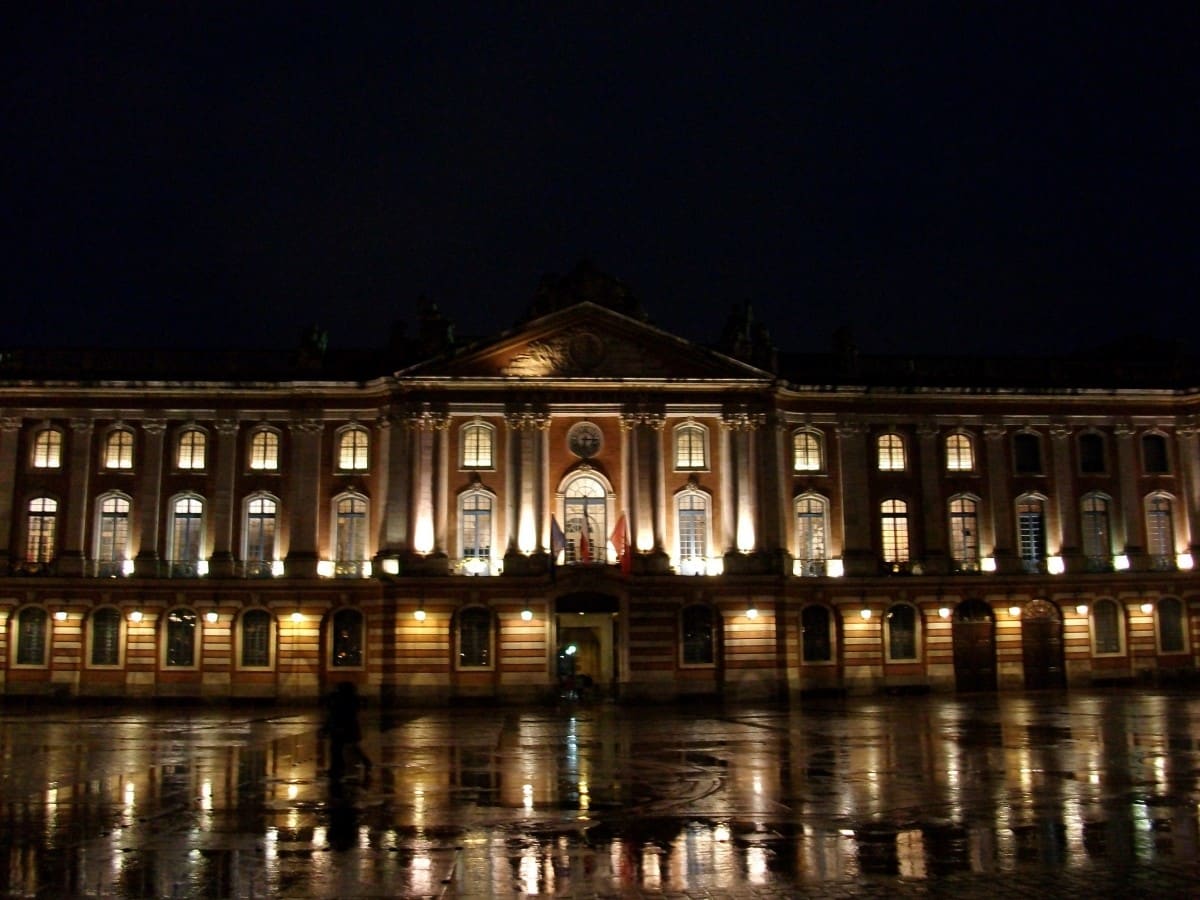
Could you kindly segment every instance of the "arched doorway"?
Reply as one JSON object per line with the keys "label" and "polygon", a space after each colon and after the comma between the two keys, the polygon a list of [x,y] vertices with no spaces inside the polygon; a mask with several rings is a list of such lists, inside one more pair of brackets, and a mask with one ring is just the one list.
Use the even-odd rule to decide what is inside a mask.
{"label": "arched doorway", "polygon": [[575,690],[581,694],[609,694],[615,692],[619,675],[619,660],[618,599],[612,595],[590,592],[577,592],[558,598],[555,609],[556,637],[555,642],[556,672],[564,689]]}
{"label": "arched doorway", "polygon": [[1026,606],[1022,616],[1022,634],[1025,687],[1032,689],[1059,688],[1066,686],[1061,613],[1057,607],[1047,600],[1035,599]]}
{"label": "arched doorway", "polygon": [[994,691],[997,687],[994,614],[990,606],[982,600],[970,599],[959,604],[955,610],[953,628],[953,640],[956,687],[960,691]]}

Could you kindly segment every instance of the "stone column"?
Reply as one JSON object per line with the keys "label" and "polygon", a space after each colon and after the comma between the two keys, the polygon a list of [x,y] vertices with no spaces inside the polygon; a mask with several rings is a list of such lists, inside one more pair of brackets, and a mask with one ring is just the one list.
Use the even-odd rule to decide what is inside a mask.
{"label": "stone column", "polygon": [[1114,430],[1117,446],[1117,464],[1122,522],[1124,527],[1124,540],[1123,551],[1132,569],[1141,570],[1148,568],[1150,562],[1145,549],[1146,543],[1143,505],[1138,490],[1138,467],[1132,427],[1126,423],[1119,423]]}
{"label": "stone column", "polygon": [[12,534],[12,524],[15,518],[14,502],[16,473],[18,468],[18,452],[20,432],[22,421],[19,417],[5,416],[0,419],[0,574],[7,574],[11,562],[10,545]]}
{"label": "stone column", "polygon": [[236,420],[218,420],[214,425],[217,435],[215,485],[210,510],[210,526],[213,537],[213,548],[209,571],[211,577],[228,577],[234,575],[235,559],[232,543],[236,515],[234,492],[237,469],[237,448],[238,424]]}
{"label": "stone column", "polygon": [[1193,558],[1193,565],[1200,568],[1200,438],[1200,430],[1193,418],[1176,429],[1177,443],[1181,469],[1183,490],[1182,497],[1185,506],[1184,517],[1188,531],[1188,546]]}
{"label": "stone column", "polygon": [[[998,574],[1020,572],[1020,561],[1014,549],[1015,520],[1010,486],[1006,428],[1002,424],[992,423],[985,425],[986,462],[988,474],[989,502],[991,513],[990,519],[993,546],[992,553]],[[986,548],[981,548],[982,552],[986,553]]]}
{"label": "stone column", "polygon": [[1052,461],[1055,481],[1054,502],[1052,509],[1058,518],[1060,537],[1060,547],[1059,554],[1063,559],[1066,573],[1086,572],[1086,562],[1082,552],[1079,528],[1078,507],[1071,455],[1071,428],[1064,424],[1051,425]]}
{"label": "stone column", "polygon": [[87,529],[88,489],[93,462],[92,449],[93,420],[85,418],[75,418],[70,421],[71,437],[68,460],[68,494],[65,513],[66,519],[57,561],[57,574],[72,577],[84,575],[86,560],[85,546]]}
{"label": "stone column", "polygon": [[409,566],[426,571],[431,564],[439,571],[445,571],[448,559],[444,544],[445,516],[439,509],[444,488],[444,481],[439,485],[440,458],[444,451],[439,452],[440,437],[449,426],[448,416],[425,405],[406,416],[406,427],[411,433],[410,482],[410,497],[411,525]]}
{"label": "stone column", "polygon": [[639,502],[639,485],[640,481],[639,456],[637,450],[638,418],[635,413],[622,413],[620,418],[622,478],[620,501],[626,512],[631,542],[636,550],[640,544],[640,534],[642,530],[652,528],[652,524],[645,520],[646,513]]}
{"label": "stone column", "polygon": [[147,419],[142,422],[142,430],[145,436],[145,448],[142,457],[142,470],[137,501],[140,509],[140,532],[137,555],[135,559],[135,576],[140,577],[156,577],[159,573],[159,547],[160,511],[164,456],[164,437],[167,423],[163,420]]}
{"label": "stone column", "polygon": [[393,509],[392,499],[391,462],[392,447],[390,443],[391,421],[387,415],[382,414],[375,419],[375,430],[372,439],[374,448],[370,458],[375,480],[375,500],[371,508],[372,522],[376,552],[373,562],[373,570],[377,572],[381,571],[381,558],[395,555],[388,551],[392,548],[388,526]]}
{"label": "stone column", "polygon": [[544,570],[548,562],[547,552],[541,541],[547,533],[545,508],[546,502],[541,485],[543,481],[545,433],[551,422],[547,412],[526,405],[521,409],[508,412],[506,418],[510,431],[510,482],[509,486],[510,532],[505,558],[505,574],[527,574]]}
{"label": "stone column", "polygon": [[[785,561],[787,557],[784,538],[784,520],[783,506],[786,498],[780,473],[781,435],[785,428],[775,415],[764,416],[764,426],[755,433],[755,469],[757,473],[758,543],[761,552],[768,557],[771,570],[780,574],[785,573]],[[790,574],[790,565],[786,570]]]}
{"label": "stone column", "polygon": [[845,576],[868,576],[879,574],[880,556],[872,546],[873,520],[870,501],[867,438],[867,430],[859,422],[847,421],[837,426],[838,445],[840,453],[839,468],[841,480],[843,546],[842,555]]}
{"label": "stone column", "polygon": [[288,552],[285,561],[285,572],[289,577],[316,578],[319,559],[319,536],[320,508],[323,498],[321,487],[321,441],[323,422],[313,419],[300,419],[290,423],[291,439],[291,488],[289,500],[290,535]]}
{"label": "stone column", "polygon": [[386,471],[386,482],[380,491],[386,500],[382,526],[381,548],[387,555],[399,557],[411,550],[410,509],[411,431],[406,427],[396,427],[396,413],[390,413],[379,420],[380,441],[386,440],[388,449],[386,456],[379,459],[380,471]]}
{"label": "stone column", "polygon": [[[722,428],[727,432],[731,467],[730,481],[733,518],[732,527],[733,547],[726,551],[725,570],[731,572],[762,569],[763,565],[758,553],[762,547],[759,520],[759,505],[755,432],[765,424],[765,414],[742,409],[723,413]],[[754,562],[748,561],[747,554],[754,554]]]}
{"label": "stone column", "polygon": [[940,430],[936,422],[926,418],[918,423],[917,430],[919,451],[921,495],[924,508],[922,541],[923,549],[921,565],[926,574],[940,575],[949,572],[950,564],[947,542],[947,529],[948,511],[942,491],[942,472],[938,441]]}

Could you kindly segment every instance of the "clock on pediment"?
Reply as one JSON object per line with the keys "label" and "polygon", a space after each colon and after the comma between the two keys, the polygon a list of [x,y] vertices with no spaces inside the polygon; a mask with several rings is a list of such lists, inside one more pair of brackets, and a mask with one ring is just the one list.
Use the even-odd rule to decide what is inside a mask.
{"label": "clock on pediment", "polygon": [[568,448],[573,454],[582,459],[589,459],[595,456],[601,449],[603,442],[603,437],[601,431],[593,422],[580,422],[571,427],[567,436]]}

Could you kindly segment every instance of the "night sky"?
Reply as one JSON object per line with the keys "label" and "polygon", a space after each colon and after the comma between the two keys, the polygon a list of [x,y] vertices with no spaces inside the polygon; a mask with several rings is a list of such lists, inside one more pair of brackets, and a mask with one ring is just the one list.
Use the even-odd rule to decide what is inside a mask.
{"label": "night sky", "polygon": [[656,325],[705,343],[715,340],[731,305],[749,300],[781,348],[824,351],[837,327],[849,324],[864,351],[894,353],[1040,353],[1097,346],[1141,332],[1183,340],[1192,329],[1200,268],[1200,28],[1194,4],[675,4],[653,11],[610,3],[435,5],[424,11],[345,12],[340,4],[194,3],[32,4],[3,23],[2,178],[10,238],[3,240],[3,346],[291,347],[308,322],[324,326],[334,347],[380,346],[393,320],[413,320],[418,297],[429,297],[468,335],[507,329],[523,314],[543,273],[568,271],[583,257],[631,285]]}

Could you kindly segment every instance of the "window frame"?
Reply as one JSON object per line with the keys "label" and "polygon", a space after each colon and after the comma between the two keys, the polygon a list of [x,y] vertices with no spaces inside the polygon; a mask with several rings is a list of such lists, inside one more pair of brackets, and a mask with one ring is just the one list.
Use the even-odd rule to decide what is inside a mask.
{"label": "window frame", "polygon": [[[794,547],[796,554],[794,559],[800,562],[801,572],[806,575],[824,576],[830,557],[830,504],[828,498],[814,492],[804,492],[793,499]],[[809,540],[810,547],[803,546],[805,528],[800,527],[802,522],[819,521],[820,527],[821,557],[811,555],[813,541]],[[801,504],[808,506],[812,504],[819,508],[819,514],[810,509],[801,510]]]}
{"label": "window frame", "polygon": [[[365,494],[355,491],[348,491],[337,495],[332,499],[331,559],[335,568],[335,574],[342,577],[361,577],[364,572],[364,564],[370,560],[370,516],[371,512],[369,499]],[[351,519],[358,523],[352,530],[356,550],[361,545],[361,550],[356,558],[345,558],[341,555],[345,527],[344,520]],[[343,513],[340,508],[344,502],[362,503],[362,512],[350,511]]]}
{"label": "window frame", "polygon": [[[950,497],[947,503],[949,552],[951,561],[958,571],[978,571],[981,564],[981,546],[979,529],[981,500],[977,496],[967,493],[959,493]],[[956,523],[965,522],[968,518],[973,524],[973,531],[967,531],[956,528]],[[956,504],[970,504],[969,513],[965,511],[955,511]],[[959,555],[960,548],[964,553],[973,549],[973,555]],[[958,540],[968,537],[972,540]]]}
{"label": "window frame", "polygon": [[[977,471],[976,462],[975,443],[971,435],[962,431],[955,431],[945,435],[943,442],[944,464],[945,472],[950,475],[961,475],[972,474]],[[961,465],[965,457],[966,465]]]}
{"label": "window frame", "polygon": [[[106,604],[97,607],[89,613],[87,621],[87,641],[85,651],[85,669],[112,670],[121,669],[125,663],[126,621],[118,607]],[[102,613],[115,615],[116,635],[115,644],[116,660],[112,662],[97,662],[95,658],[97,643],[97,620]]]}
{"label": "window frame", "polygon": [[[1083,495],[1079,501],[1079,523],[1080,545],[1086,563],[1092,560],[1098,561],[1095,565],[1102,566],[1103,572],[1112,569],[1113,545],[1113,521],[1112,516],[1113,502],[1111,497],[1103,492],[1093,491]],[[1096,548],[1089,546],[1101,538],[1100,532],[1089,524],[1098,521],[1102,512],[1104,525],[1102,537],[1105,545],[1103,553],[1095,554],[1088,551]],[[1089,509],[1088,504],[1102,504],[1102,510]]]}
{"label": "window frame", "polygon": [[[44,494],[40,494],[30,498],[25,505],[25,536],[22,560],[28,566],[51,566],[57,557],[59,548],[59,518],[61,503],[55,496]],[[43,508],[35,510],[34,504],[41,504]],[[34,553],[34,549],[35,537],[37,546]],[[49,503],[50,509],[44,508]]]}
{"label": "window frame", "polygon": [[[706,472],[710,470],[709,431],[705,426],[692,420],[675,425],[672,434],[672,448],[673,470],[677,472]],[[697,447],[699,451],[699,462],[696,461]]]}
{"label": "window frame", "polygon": [[[461,560],[474,559],[486,560],[490,566],[496,547],[496,513],[498,502],[496,494],[476,485],[459,494],[457,505],[458,517],[458,555]],[[478,521],[483,517],[478,509],[467,509],[467,503],[471,501],[478,502],[481,498],[486,500],[489,504],[486,515],[487,521],[487,542],[486,553],[479,553],[478,539],[476,547],[472,548],[475,552],[468,552],[466,531],[468,521],[473,521],[476,534],[480,531]]]}
{"label": "window frame", "polygon": [[[202,620],[198,613],[189,606],[177,605],[167,609],[162,617],[160,661],[162,669],[166,671],[195,671],[199,669],[203,641]],[[174,634],[177,624],[191,644],[191,662],[173,662],[174,646]],[[172,616],[179,616],[178,623],[172,620]]]}
{"label": "window frame", "polygon": [[[344,606],[331,611],[329,622],[327,666],[332,671],[364,671],[367,663],[366,619],[362,612],[356,608]],[[354,655],[351,662],[339,663],[337,657],[340,639],[338,631],[339,622],[353,619],[355,634],[350,635],[348,648]]]}
{"label": "window frame", "polygon": [[[274,563],[279,557],[280,500],[270,492],[258,491],[247,495],[243,501],[240,558],[248,574],[257,566],[259,575],[272,573]],[[272,523],[271,528],[269,553],[264,547],[265,556],[252,558],[250,550],[259,548],[251,546],[252,522],[266,522],[268,517],[251,509],[253,505],[260,502],[271,503],[273,507],[270,517]],[[260,571],[265,568],[266,572]]]}
{"label": "window frame", "polygon": [[[278,628],[276,616],[263,607],[251,607],[241,611],[237,619],[236,636],[236,666],[239,670],[258,671],[272,670],[275,666]],[[246,661],[246,641],[247,637],[246,620],[252,615],[256,617],[266,616],[266,653],[267,661],[263,663],[251,663]]]}
{"label": "window frame", "polygon": [[[1109,471],[1107,440],[1102,432],[1095,430],[1088,430],[1079,434],[1077,438],[1078,466],[1078,474],[1085,476],[1107,475]],[[1085,447],[1093,441],[1099,453],[1099,467],[1095,468],[1087,464],[1092,452],[1085,451]]]}
{"label": "window frame", "polygon": [[877,435],[875,444],[876,454],[876,471],[893,473],[907,471],[907,448],[903,435],[893,429]]}
{"label": "window frame", "polygon": [[[172,568],[196,565],[206,560],[207,522],[208,506],[205,498],[198,493],[189,491],[176,494],[170,498],[167,511],[167,525],[166,540],[167,562]],[[187,520],[196,519],[198,532],[196,542],[195,559],[180,557],[178,542],[178,523],[181,514],[178,505],[186,501],[197,502],[200,506],[199,515],[193,516],[189,511],[185,516]]]}
{"label": "window frame", "polygon": [[[11,642],[11,660],[14,669],[38,670],[48,668],[53,639],[52,632],[51,617],[45,608],[33,605],[26,605],[14,613],[11,618],[14,624],[14,629]],[[25,659],[27,648],[27,641],[34,636],[40,646],[40,658],[36,660]],[[36,620],[37,635],[27,635],[25,624],[27,618],[32,626]]]}
{"label": "window frame", "polygon": [[[99,495],[95,502],[94,517],[93,552],[92,557],[98,574],[122,575],[124,563],[131,559],[132,541],[133,507],[132,498],[123,492],[117,491],[109,491]],[[124,543],[120,550],[120,555],[111,557],[104,552],[106,522],[111,518],[114,523],[124,519]],[[110,514],[104,507],[112,501],[125,504],[124,513],[114,512]],[[116,542],[114,541],[113,553],[117,552]],[[111,568],[115,571],[104,572],[104,568]]]}
{"label": "window frame", "polygon": [[[101,469],[106,472],[115,473],[133,473],[135,464],[136,437],[132,429],[126,426],[114,426],[105,435],[102,447]],[[115,441],[116,460],[113,459]]]}
{"label": "window frame", "polygon": [[[1049,553],[1048,549],[1047,518],[1047,498],[1039,493],[1026,493],[1017,497],[1013,507],[1015,518],[1017,545],[1017,555],[1026,572],[1039,573],[1044,571]],[[1038,528],[1040,556],[1034,557],[1025,555],[1026,538],[1023,526],[1025,513],[1021,510],[1022,504],[1037,503],[1039,508],[1038,517]]]}
{"label": "window frame", "polygon": [[[457,612],[454,623],[455,670],[460,671],[492,671],[495,667],[495,655],[496,625],[495,616],[490,608],[476,603],[464,607]],[[483,651],[483,662],[466,662],[464,658],[466,653],[464,637],[467,633],[466,624],[476,620],[484,623],[484,635],[486,639],[481,645],[471,647],[476,652]],[[477,628],[473,633],[479,634]]]}
{"label": "window frame", "polygon": [[[1089,611],[1089,630],[1092,655],[1096,657],[1113,658],[1119,658],[1125,656],[1126,640],[1126,629],[1124,607],[1113,598],[1101,597],[1095,599],[1090,605]],[[1112,623],[1114,630],[1113,637],[1116,643],[1116,650],[1107,650],[1101,649],[1100,640],[1101,632],[1096,610],[1101,607],[1112,610]]]}
{"label": "window frame", "polygon": [[[906,602],[897,602],[890,605],[885,612],[882,631],[884,640],[885,661],[889,663],[906,664],[921,663],[923,653],[920,611],[913,604]],[[911,616],[911,634],[912,656],[896,656],[894,632],[897,613],[902,610],[907,615]]]}
{"label": "window frame", "polygon": [[[1156,490],[1145,497],[1143,503],[1143,509],[1146,533],[1146,552],[1152,561],[1157,561],[1159,568],[1174,568],[1177,551],[1175,512],[1176,506],[1174,495]],[[1159,540],[1164,542],[1164,546],[1159,546]]]}
{"label": "window frame", "polygon": [[[180,428],[177,433],[174,444],[174,469],[179,472],[196,473],[203,473],[207,471],[208,451],[208,434],[206,430],[197,425],[188,425]],[[185,463],[185,450],[188,457]],[[197,466],[197,457],[199,455],[199,463]]]}
{"label": "window frame", "polygon": [[[1155,647],[1158,655],[1181,655],[1190,653],[1190,643],[1188,639],[1188,618],[1186,606],[1181,598],[1171,595],[1166,595],[1158,598],[1154,605],[1154,619]],[[1164,638],[1166,620],[1163,614],[1163,607],[1168,604],[1175,610],[1175,626],[1178,631],[1179,644],[1177,648],[1167,648]]]}
{"label": "window frame", "polygon": [[[793,473],[804,475],[813,475],[826,473],[824,433],[818,429],[810,427],[803,427],[793,430],[791,438],[792,468]],[[807,445],[803,448],[799,445],[802,441]],[[811,459],[815,455],[815,465]]]}
{"label": "window frame", "polygon": [[63,458],[65,446],[65,433],[63,429],[57,426],[47,424],[40,427],[33,432],[30,444],[29,459],[29,468],[36,470],[60,470],[63,466]]}
{"label": "window frame", "polygon": [[[674,499],[673,507],[675,516],[675,539],[677,558],[682,566],[685,560],[699,559],[707,562],[712,546],[712,499],[708,492],[695,488],[687,488],[677,493]],[[700,519],[699,535],[703,553],[684,553],[685,524],[685,519]],[[699,503],[699,507],[683,508],[684,502],[691,503]]]}
{"label": "window frame", "polygon": [[[1170,450],[1170,442],[1165,434],[1157,430],[1143,433],[1140,440],[1140,451],[1143,474],[1149,476],[1160,476],[1173,474]],[[1152,446],[1159,448],[1152,452],[1148,449]],[[1161,462],[1157,457],[1161,451]],[[1152,468],[1151,462],[1156,463]]]}
{"label": "window frame", "polygon": [[246,471],[257,474],[277,474],[281,472],[281,463],[283,442],[281,432],[277,429],[267,425],[259,425],[249,432],[246,445]]}
{"label": "window frame", "polygon": [[[1038,431],[1027,429],[1012,434],[1013,473],[1017,476],[1043,476],[1045,472],[1045,463],[1042,436]],[[1021,448],[1030,447],[1034,451],[1033,468],[1028,467],[1027,452]]]}
{"label": "window frame", "polygon": [[[836,624],[834,610],[825,603],[808,603],[801,607],[799,617],[800,639],[800,662],[802,666],[835,666],[837,662],[837,647]],[[823,644],[828,650],[827,658],[809,657],[810,640],[809,634],[810,626],[805,617],[812,610],[819,610],[825,617],[825,631]]]}
{"label": "window frame", "polygon": [[[912,546],[909,520],[908,501],[893,497],[882,500],[879,505],[880,557],[886,565],[894,567],[909,564],[912,560]],[[895,543],[897,536],[902,533],[903,539],[903,557],[889,558],[889,543]],[[888,509],[889,505],[898,505],[902,510]],[[884,523],[893,522],[893,526],[890,530]],[[894,523],[902,523],[902,527],[896,527]],[[892,546],[892,551],[898,550],[898,546]]]}
{"label": "window frame", "polygon": [[[337,430],[334,445],[335,458],[334,471],[340,474],[361,474],[369,471],[371,460],[371,436],[369,430],[360,424],[352,423]],[[346,443],[349,438],[353,441],[347,452]],[[357,445],[359,437],[362,441],[362,446]],[[344,464],[348,457],[350,464]]]}
{"label": "window frame", "polygon": [[[475,419],[462,425],[459,431],[459,471],[496,471],[496,428],[489,423],[479,419]],[[486,437],[486,462],[482,461],[480,451]],[[476,445],[473,449],[472,442]]]}
{"label": "window frame", "polygon": [[[719,614],[711,604],[700,602],[685,603],[680,609],[678,621],[679,650],[678,655],[678,664],[681,669],[712,669],[716,667],[718,654]],[[695,627],[701,614],[705,617],[699,632]],[[696,650],[703,650],[697,658]]]}

